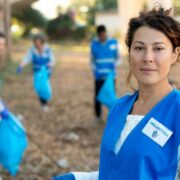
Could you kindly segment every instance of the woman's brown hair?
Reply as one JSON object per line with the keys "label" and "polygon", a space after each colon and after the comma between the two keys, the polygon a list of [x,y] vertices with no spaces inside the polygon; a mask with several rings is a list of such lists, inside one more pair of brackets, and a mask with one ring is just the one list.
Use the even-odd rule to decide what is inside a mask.
{"label": "woman's brown hair", "polygon": [[[180,47],[180,23],[170,16],[170,13],[171,9],[165,10],[163,8],[159,7],[158,9],[156,8],[155,8],[148,12],[141,12],[138,17],[137,17],[130,19],[129,24],[129,26],[126,37],[126,41],[125,41],[128,48],[129,53],[133,39],[133,37],[138,28],[145,26],[155,29],[161,32],[166,35],[167,38],[171,41],[173,48],[174,51],[176,49],[174,48]],[[126,83],[128,86],[130,85],[131,73],[130,71],[129,74],[127,78]],[[177,61],[180,61],[179,55]]]}

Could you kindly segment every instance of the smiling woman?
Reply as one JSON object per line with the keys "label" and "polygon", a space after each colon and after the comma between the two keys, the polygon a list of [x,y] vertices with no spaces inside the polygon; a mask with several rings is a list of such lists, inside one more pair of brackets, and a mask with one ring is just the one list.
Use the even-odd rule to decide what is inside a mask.
{"label": "smiling woman", "polygon": [[103,136],[101,145],[100,158],[100,163],[99,172],[88,174],[84,177],[77,176],[77,173],[69,174],[69,177],[60,176],[54,179],[57,180],[107,180],[156,180],[173,180],[177,178],[178,158],[178,149],[180,145],[180,91],[176,90],[169,84],[168,75],[172,64],[178,61],[180,53],[180,24],[169,15],[170,11],[166,11],[160,7],[146,13],[142,13],[137,17],[130,20],[126,41],[129,51],[130,74],[134,75],[138,82],[138,90],[119,99],[111,109]]}
{"label": "smiling woman", "polygon": [[[141,72],[144,74],[148,74],[154,71],[156,71],[157,73],[157,67],[150,67],[152,66],[160,64],[162,60],[163,62],[169,58],[169,57],[166,56],[173,56],[171,57],[170,58],[169,65],[173,64],[174,62],[172,61],[180,60],[177,58],[177,54],[179,57],[179,37],[180,39],[178,32],[179,31],[178,27],[173,23],[169,21],[171,17],[167,16],[165,20],[161,18],[162,14],[160,14],[159,17],[160,18],[156,23],[156,19],[152,17],[148,19],[148,17],[144,23],[143,15],[138,19],[135,18],[130,21],[131,27],[127,35],[126,43],[129,49],[130,55],[130,56],[135,55],[134,53],[138,54],[138,58],[140,58],[147,62],[147,60],[155,62],[147,65],[147,63],[142,66],[146,69],[143,70],[141,66]],[[160,73],[165,73],[165,71],[169,71],[170,70],[165,68],[170,68],[170,66],[166,66],[167,64],[162,63],[167,67],[164,67],[158,70],[163,70],[163,72],[158,72]],[[127,84],[130,85],[130,81],[133,69],[129,74],[127,81]],[[147,31],[144,33],[146,37],[140,37],[141,33],[138,32],[141,31]],[[139,38],[139,41],[135,40],[134,39],[134,34],[137,34],[136,38]],[[171,26],[174,26],[174,30],[178,33],[174,33],[171,29]],[[169,10],[168,9],[165,13],[167,14]],[[174,52],[171,54],[172,50]],[[139,29],[137,28],[142,27]],[[143,41],[140,40],[143,39]]]}
{"label": "smiling woman", "polygon": [[165,87],[168,82],[168,80],[167,76],[169,72],[171,66],[177,59],[178,51],[178,47],[174,52],[171,42],[164,34],[157,30],[145,26],[140,28],[135,32],[134,36],[130,50],[130,57],[129,55],[130,62],[130,66],[132,73],[136,78],[138,80],[139,86],[146,85],[153,85],[159,82],[161,83],[161,86],[164,90],[164,85]]}

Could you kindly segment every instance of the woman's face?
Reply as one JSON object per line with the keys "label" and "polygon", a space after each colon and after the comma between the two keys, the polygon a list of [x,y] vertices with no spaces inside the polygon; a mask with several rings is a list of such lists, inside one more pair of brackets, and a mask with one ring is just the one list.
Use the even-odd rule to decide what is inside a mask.
{"label": "woman's face", "polygon": [[100,32],[98,35],[99,40],[102,42],[106,41],[107,36],[106,38],[106,32],[104,31],[105,32]]}
{"label": "woman's face", "polygon": [[152,85],[160,82],[164,80],[167,81],[167,77],[170,70],[171,64],[172,64],[177,60],[178,54],[177,50],[174,51],[171,42],[166,36],[166,35],[159,31],[155,30],[155,29],[143,26],[138,29],[137,30],[134,35],[132,43],[130,50],[129,59],[131,71],[138,81],[139,84]]}
{"label": "woman's face", "polygon": [[44,45],[40,39],[36,39],[34,42],[35,47],[40,51],[42,51],[43,47],[43,45]]}

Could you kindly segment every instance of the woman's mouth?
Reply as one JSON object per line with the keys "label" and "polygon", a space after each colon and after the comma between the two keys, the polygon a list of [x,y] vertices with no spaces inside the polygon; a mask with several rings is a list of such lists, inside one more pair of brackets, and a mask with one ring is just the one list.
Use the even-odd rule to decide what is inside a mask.
{"label": "woman's mouth", "polygon": [[156,71],[156,69],[148,68],[140,68],[141,71],[146,72]]}

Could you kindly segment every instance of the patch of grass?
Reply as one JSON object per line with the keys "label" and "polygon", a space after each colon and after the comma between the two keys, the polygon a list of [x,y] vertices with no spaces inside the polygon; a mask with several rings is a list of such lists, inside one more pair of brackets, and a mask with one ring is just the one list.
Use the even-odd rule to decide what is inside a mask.
{"label": "patch of grass", "polygon": [[[14,79],[12,78],[18,75],[16,71],[19,64],[18,63],[18,62],[12,60],[6,64],[5,67],[0,70],[0,93],[1,95],[3,90],[3,86],[5,82],[5,81],[12,80]],[[31,71],[31,66],[28,66],[25,68],[23,73],[27,74],[28,73]]]}
{"label": "patch of grass", "polygon": [[70,52],[68,51],[75,52],[87,52],[89,51],[89,47],[88,43],[82,44],[81,42],[80,44],[71,42],[57,42],[59,43],[55,42],[51,42],[53,43],[50,43],[50,47],[51,46],[53,50],[57,51],[58,50],[61,52]]}

